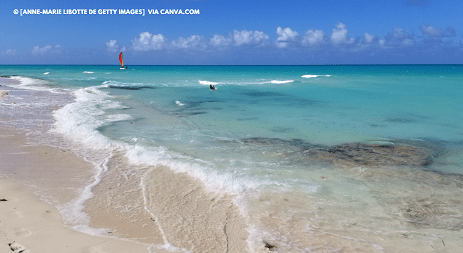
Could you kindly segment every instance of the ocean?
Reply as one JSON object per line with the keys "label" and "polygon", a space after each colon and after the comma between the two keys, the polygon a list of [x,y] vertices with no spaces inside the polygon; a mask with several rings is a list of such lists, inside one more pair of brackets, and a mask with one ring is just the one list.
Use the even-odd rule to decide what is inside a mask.
{"label": "ocean", "polygon": [[[133,214],[146,213],[156,221],[163,243],[149,247],[154,253],[159,248],[169,251],[197,252],[195,245],[206,238],[206,234],[195,237],[199,219],[206,224],[212,212],[195,210],[195,205],[209,197],[230,199],[244,219],[248,235],[243,237],[250,252],[448,252],[463,247],[463,65],[345,65],[323,66],[131,66],[123,71],[117,66],[56,66],[2,65],[0,74],[17,82],[8,86],[15,90],[0,103],[0,123],[22,130],[37,143],[72,150],[95,166],[94,176],[82,184],[76,199],[63,201],[48,190],[38,191],[44,199],[58,207],[67,225],[75,230],[97,235],[106,235],[108,228],[103,225],[93,225],[88,215],[103,203],[113,206],[116,216],[131,220]],[[197,197],[184,203],[175,199],[175,185],[168,200],[159,194],[176,182],[178,175],[187,175],[198,183]],[[210,83],[216,87],[215,92],[209,89]]]}

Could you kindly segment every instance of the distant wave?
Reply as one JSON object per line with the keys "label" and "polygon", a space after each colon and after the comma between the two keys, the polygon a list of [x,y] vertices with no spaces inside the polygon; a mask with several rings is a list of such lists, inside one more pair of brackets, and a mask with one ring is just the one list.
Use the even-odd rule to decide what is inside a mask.
{"label": "distant wave", "polygon": [[217,82],[205,81],[201,81],[200,79],[199,83],[205,85],[217,85],[218,83]]}
{"label": "distant wave", "polygon": [[179,106],[183,106],[186,104],[184,104],[177,100],[177,101],[174,102]]}
{"label": "distant wave", "polygon": [[87,71],[82,72],[85,73],[89,73],[87,74],[93,73],[95,72]]}
{"label": "distant wave", "polygon": [[305,78],[314,78],[324,76],[325,77],[329,77],[332,75],[303,75],[300,77]]}
{"label": "distant wave", "polygon": [[115,89],[131,90],[150,89],[156,89],[156,87],[142,84],[143,83],[125,83],[114,81],[105,81],[102,83],[102,87],[110,88]]}
{"label": "distant wave", "polygon": [[132,90],[151,89],[156,89],[155,87],[151,86],[123,86],[111,85],[106,86],[109,88],[115,89]]}
{"label": "distant wave", "polygon": [[45,72],[44,75],[47,75],[51,72]]}
{"label": "distant wave", "polygon": [[286,80],[282,81],[276,80],[272,80],[271,83],[278,84],[291,83],[295,81],[293,80]]}

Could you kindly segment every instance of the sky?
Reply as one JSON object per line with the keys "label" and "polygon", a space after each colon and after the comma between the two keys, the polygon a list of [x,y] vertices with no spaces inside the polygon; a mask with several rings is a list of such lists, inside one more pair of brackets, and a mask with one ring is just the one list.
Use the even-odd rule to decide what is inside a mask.
{"label": "sky", "polygon": [[[0,64],[118,64],[118,54],[123,51],[125,64],[130,65],[314,65],[337,64],[463,64],[463,1],[459,0],[348,0],[288,0],[284,1],[268,0],[118,0],[106,1],[84,0],[71,2],[59,0],[0,0]],[[180,10],[186,14],[166,14],[170,10]],[[59,12],[54,14],[45,14],[43,10]],[[30,14],[35,10],[40,10],[40,14]]]}

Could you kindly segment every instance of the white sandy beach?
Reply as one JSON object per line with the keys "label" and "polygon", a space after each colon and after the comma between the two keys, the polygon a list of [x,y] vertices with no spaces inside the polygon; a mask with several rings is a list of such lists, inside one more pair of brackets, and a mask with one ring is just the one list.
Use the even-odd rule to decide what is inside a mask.
{"label": "white sandy beach", "polygon": [[[0,214],[0,252],[18,252],[25,249],[24,253],[29,252],[67,252],[71,253],[78,252],[86,253],[101,252],[148,252],[148,246],[140,243],[110,238],[97,237],[74,231],[65,227],[61,216],[56,208],[38,199],[38,197],[26,191],[23,185],[10,180],[0,179],[0,191],[1,199],[5,199],[8,201],[1,201]],[[14,251],[12,246],[16,245],[20,246]]]}

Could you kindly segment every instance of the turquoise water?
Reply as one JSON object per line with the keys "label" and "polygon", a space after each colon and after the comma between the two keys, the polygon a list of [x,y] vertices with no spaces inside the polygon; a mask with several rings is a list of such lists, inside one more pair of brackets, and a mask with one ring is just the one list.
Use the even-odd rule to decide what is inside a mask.
{"label": "turquoise water", "polygon": [[[367,253],[371,249],[389,251],[397,246],[389,235],[403,231],[421,231],[400,250],[415,248],[423,241],[438,240],[440,234],[455,245],[463,246],[460,231],[463,227],[462,202],[463,148],[463,65],[395,65],[391,66],[133,66],[121,71],[118,66],[1,66],[0,73],[21,81],[15,88],[43,90],[72,94],[74,98],[62,98],[62,108],[53,112],[50,131],[66,136],[82,147],[101,150],[122,146],[129,162],[138,166],[165,165],[178,172],[185,172],[201,180],[210,191],[232,193],[249,222],[249,245],[256,252],[262,248],[262,241],[275,245],[283,252],[335,251],[340,248],[350,251],[347,241],[361,242],[359,247]],[[397,145],[426,150],[430,153],[427,164],[418,167],[407,163],[380,166],[328,158],[320,160],[318,156],[307,156],[313,150],[325,150],[347,143]],[[437,225],[420,216],[422,226],[416,226],[416,221],[411,222],[405,206],[418,203],[424,198],[421,191],[434,193],[429,200],[439,222],[452,225]],[[347,242],[333,243],[330,238],[333,233]],[[449,186],[443,189],[436,176],[444,177]],[[366,223],[363,227],[356,229],[342,224]],[[384,242],[374,238],[378,234],[388,235]],[[6,124],[28,125],[19,119]],[[338,211],[348,207],[357,212],[346,213]],[[217,91],[209,91],[209,84],[215,84]],[[442,204],[449,208],[437,210]],[[436,198],[444,202],[435,205]],[[3,101],[3,108],[11,104]],[[452,216],[439,216],[439,212]],[[392,204],[383,206],[384,201]]]}

